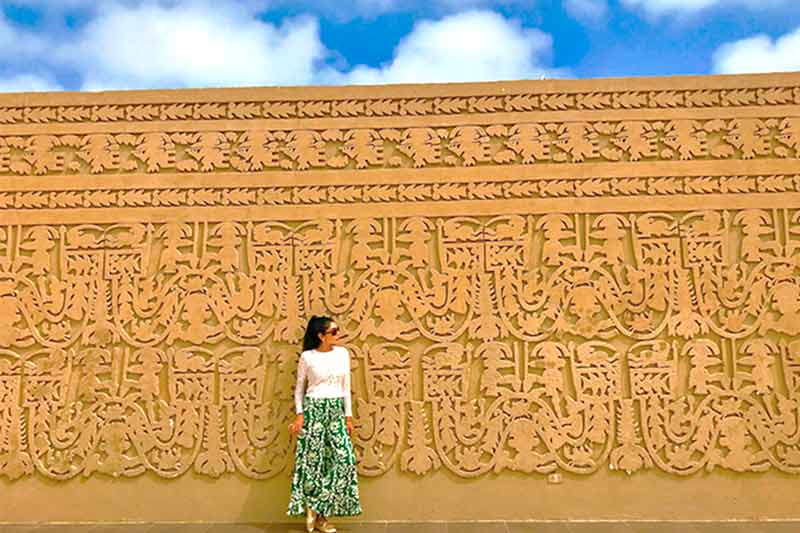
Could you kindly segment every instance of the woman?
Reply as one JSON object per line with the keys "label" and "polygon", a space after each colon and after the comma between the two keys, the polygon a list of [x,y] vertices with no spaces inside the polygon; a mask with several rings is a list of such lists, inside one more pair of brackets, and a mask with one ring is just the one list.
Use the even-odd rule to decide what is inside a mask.
{"label": "woman", "polygon": [[361,514],[354,451],[350,437],[353,431],[350,385],[350,363],[347,349],[338,345],[339,328],[331,318],[314,316],[308,323],[303,342],[303,349],[298,366],[295,396],[296,420],[288,426],[290,434],[299,436],[296,448],[295,463],[288,515],[306,515],[306,529],[310,532],[316,528],[324,533],[333,533],[337,529],[327,520],[331,515],[350,516]]}

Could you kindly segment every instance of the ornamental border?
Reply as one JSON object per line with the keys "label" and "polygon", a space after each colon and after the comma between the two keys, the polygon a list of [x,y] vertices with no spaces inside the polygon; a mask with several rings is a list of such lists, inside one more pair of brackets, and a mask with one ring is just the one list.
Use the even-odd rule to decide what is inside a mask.
{"label": "ornamental border", "polygon": [[585,198],[711,194],[777,193],[800,192],[800,175],[776,175],[754,176],[737,175],[733,176],[676,176],[613,178],[541,178],[499,182],[488,181],[375,185],[318,185],[212,188],[208,187],[174,188],[97,189],[82,191],[61,190],[0,192],[0,209],[28,210],[86,208],[215,207],[300,206],[327,204],[357,204],[430,201],[439,202],[455,202],[468,200],[487,201],[513,199],[554,198]]}
{"label": "ornamental border", "polygon": [[[75,175],[88,166],[92,175],[124,175],[139,171],[155,174],[172,168],[179,173],[230,170],[243,174],[264,171],[276,172],[321,170],[348,171],[405,168],[429,168],[551,165],[608,163],[625,164],[670,161],[734,160],[741,161],[773,156],[777,159],[800,159],[800,117],[783,115],[776,117],[722,117],[707,119],[535,121],[455,126],[447,128],[416,127],[390,128],[248,129],[171,132],[162,131],[113,133],[0,135],[0,176]],[[740,140],[730,140],[731,133],[739,133]],[[131,147],[124,154],[120,146]],[[668,146],[658,150],[658,142]]]}
{"label": "ornamental border", "polygon": [[259,119],[302,119],[435,116],[545,111],[598,111],[605,110],[731,108],[753,106],[800,105],[800,85],[777,87],[682,90],[678,89],[656,90],[522,93],[485,95],[402,98],[361,98],[290,100],[242,100],[231,102],[188,102],[82,105],[0,106],[0,125],[39,124],[112,123],[118,122],[246,120]]}

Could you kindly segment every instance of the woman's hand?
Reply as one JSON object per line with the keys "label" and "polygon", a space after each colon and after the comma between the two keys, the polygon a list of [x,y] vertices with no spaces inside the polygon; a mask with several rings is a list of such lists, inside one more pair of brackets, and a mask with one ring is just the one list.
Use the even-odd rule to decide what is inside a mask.
{"label": "woman's hand", "polygon": [[354,425],[352,421],[352,417],[348,416],[347,418],[346,416],[346,426],[348,434],[351,438],[354,431]]}
{"label": "woman's hand", "polygon": [[303,426],[304,421],[304,417],[302,413],[297,415],[294,421],[288,427],[290,435],[297,435],[301,430]]}

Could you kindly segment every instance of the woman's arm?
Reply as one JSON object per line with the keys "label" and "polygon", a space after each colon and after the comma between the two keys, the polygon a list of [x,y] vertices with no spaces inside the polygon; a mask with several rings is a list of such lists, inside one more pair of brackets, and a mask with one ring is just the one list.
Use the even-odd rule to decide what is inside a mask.
{"label": "woman's arm", "polygon": [[295,408],[297,416],[294,421],[289,426],[289,430],[290,434],[298,434],[302,428],[304,420],[303,409],[303,399],[305,390],[306,370],[305,358],[301,355],[298,365],[297,372],[297,379],[294,394]]}
{"label": "woman's arm", "polygon": [[351,383],[350,362],[350,358],[349,351],[345,350],[345,369],[343,389],[342,393],[344,405],[345,417],[352,417]]}
{"label": "woman's arm", "polygon": [[351,437],[354,430],[354,426],[352,420],[352,410],[351,387],[350,358],[349,351],[345,350],[346,372],[345,372],[343,389],[343,400],[346,419],[346,425],[348,433]]}
{"label": "woman's arm", "polygon": [[305,390],[306,368],[305,358],[301,355],[298,365],[297,372],[297,377],[294,394],[295,410],[297,414],[303,414],[303,399]]}

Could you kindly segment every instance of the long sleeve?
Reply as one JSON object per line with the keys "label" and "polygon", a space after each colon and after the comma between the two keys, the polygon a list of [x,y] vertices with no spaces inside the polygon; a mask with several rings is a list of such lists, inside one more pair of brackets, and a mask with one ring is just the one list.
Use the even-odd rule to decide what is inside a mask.
{"label": "long sleeve", "polygon": [[350,359],[349,352],[345,352],[346,370],[344,380],[343,400],[344,406],[345,416],[352,416],[351,384]]}
{"label": "long sleeve", "polygon": [[299,414],[303,413],[303,399],[305,391],[306,371],[306,365],[305,358],[301,355],[297,369],[297,379],[294,393],[294,397],[296,413]]}

